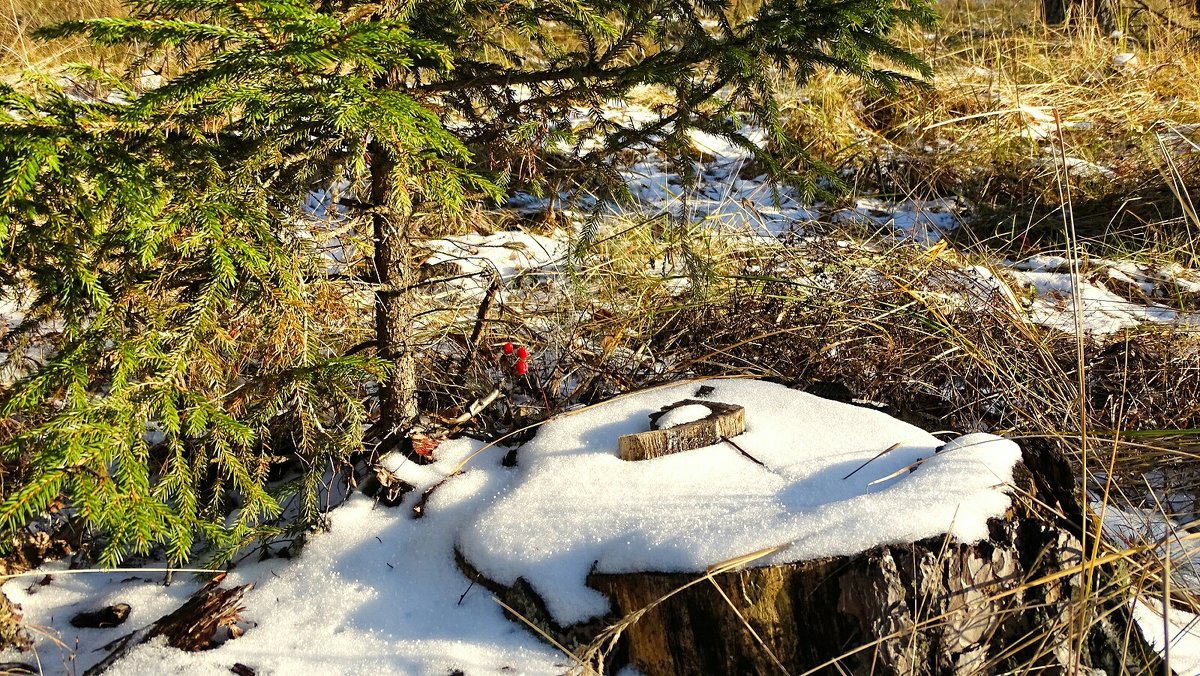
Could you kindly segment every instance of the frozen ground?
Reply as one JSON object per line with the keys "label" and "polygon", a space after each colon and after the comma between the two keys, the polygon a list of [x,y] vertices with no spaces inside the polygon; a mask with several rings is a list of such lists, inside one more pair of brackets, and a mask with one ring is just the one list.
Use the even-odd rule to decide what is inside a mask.
{"label": "frozen ground", "polygon": [[[686,187],[673,162],[650,151],[621,173],[635,202],[630,206],[599,204],[589,195],[558,194],[554,202],[559,213],[582,223],[590,212],[603,214],[619,227],[654,214],[685,214],[689,221],[717,231],[789,241],[818,235],[831,224],[863,224],[886,240],[926,247],[937,246],[946,234],[961,228],[970,206],[958,199],[888,201],[875,198],[860,198],[850,207],[802,204],[793,188],[773,185],[756,172],[748,150],[706,134],[694,133],[691,139],[700,159],[694,164],[695,183]],[[1087,259],[1076,274],[1065,257],[1040,255],[1025,259],[988,261],[1018,313],[1029,322],[1072,334],[1078,330],[1098,337],[1152,322],[1188,329],[1200,326],[1200,315],[1172,308],[1181,295],[1200,295],[1200,273],[1175,265],[1155,266],[1127,261]],[[435,252],[429,263],[458,263],[459,274],[477,276],[453,280],[459,290],[486,288],[491,282],[493,269],[505,280],[518,276],[522,269],[551,270],[562,261],[567,241],[577,233],[560,232],[548,240],[519,232],[501,232],[488,236],[452,237],[430,243]],[[519,193],[509,201],[508,208],[526,215],[540,214],[550,208],[552,200]],[[638,105],[613,106],[609,116],[635,121],[649,119],[654,114]],[[1054,122],[1043,111],[1026,106],[1015,108],[1036,132]],[[741,131],[752,143],[764,144],[763,134],[750,127]],[[525,251],[526,262],[512,250]]]}
{"label": "frozen ground", "polygon": [[[1168,657],[1170,669],[1181,676],[1193,676],[1200,673],[1200,617],[1179,609],[1172,608],[1169,621],[1164,622],[1164,615],[1161,604],[1143,599],[1134,603],[1134,616],[1148,642],[1155,648]],[[1163,653],[1165,645],[1168,649]]]}
{"label": "frozen ground", "polygon": [[[488,592],[459,573],[454,552],[500,583],[524,577],[544,598],[556,619],[571,623],[604,613],[608,603],[583,583],[590,569],[612,572],[639,570],[700,572],[716,563],[765,548],[782,547],[758,564],[851,553],[889,542],[906,542],[947,532],[968,543],[986,536],[986,520],[1006,511],[1012,466],[1021,456],[1014,442],[978,433],[944,443],[919,429],[872,410],[824,400],[774,384],[742,380],[714,380],[656,388],[558,417],[519,450],[516,468],[502,466],[503,450],[465,439],[442,443],[435,465],[419,467],[390,456],[382,464],[416,487],[402,508],[387,509],[359,494],[331,513],[331,531],[313,537],[297,558],[247,561],[235,567],[223,585],[254,584],[243,600],[244,635],[209,651],[188,654],[154,642],[136,649],[108,674],[226,674],[237,663],[258,673],[562,674],[572,662],[505,617]],[[73,574],[54,564],[4,584],[5,595],[21,606],[38,646],[33,654],[0,653],[0,661],[37,662],[45,673],[80,673],[105,656],[105,644],[179,607],[201,582],[179,575],[172,586],[163,586],[161,574],[145,570]],[[648,429],[650,414],[666,404],[696,396],[746,406],[748,429],[737,442],[759,465],[726,443],[644,462],[623,462],[616,457],[616,437]],[[1170,625],[1171,659],[1179,673],[1200,673],[1200,632],[1193,617],[1176,612]],[[75,614],[117,603],[133,606],[127,624],[113,629],[74,629],[68,622]],[[1137,615],[1151,641],[1163,646],[1163,621],[1152,601],[1137,604]],[[1113,511],[1106,522],[1115,529],[1138,523],[1139,516]],[[419,520],[408,510],[415,496],[434,486]],[[698,412],[680,411],[676,424],[695,418]]]}
{"label": "frozen ground", "polygon": [[[1103,531],[1108,540],[1119,547],[1132,548],[1149,547],[1157,560],[1170,559],[1171,583],[1173,589],[1193,596],[1200,591],[1200,539],[1196,530],[1200,525],[1193,510],[1195,504],[1193,496],[1180,493],[1170,493],[1157,488],[1147,492],[1146,500],[1155,508],[1120,507],[1103,503],[1093,496],[1093,509],[1103,516]],[[1200,674],[1200,617],[1179,608],[1171,608],[1169,621],[1165,621],[1162,601],[1141,597],[1133,603],[1134,616],[1146,638],[1152,646],[1161,651],[1167,646],[1172,669],[1179,674]]]}
{"label": "frozen ground", "polygon": [[[132,675],[228,675],[235,664],[245,664],[261,674],[449,674],[459,670],[471,674],[562,674],[570,665],[566,658],[505,617],[485,589],[472,585],[456,568],[452,554],[457,531],[482,497],[472,483],[482,472],[468,472],[441,490],[423,520],[412,519],[407,508],[386,509],[359,495],[331,513],[331,530],[314,538],[297,558],[242,563],[231,572],[223,585],[255,584],[243,600],[246,634],[214,650],[187,654],[161,644],[147,644],[105,673]],[[11,580],[3,587],[6,595],[21,606],[37,640],[35,655],[0,653],[0,661],[39,661],[46,674],[81,673],[106,655],[101,646],[176,609],[201,584],[181,574],[170,587],[161,586],[162,575],[127,572],[59,575],[54,564],[32,576]],[[476,442],[459,441],[442,444],[437,465],[401,468],[420,490],[429,487],[476,447]],[[68,623],[74,614],[122,602],[133,607],[128,623],[116,629],[76,629]]]}
{"label": "frozen ground", "polygon": [[[476,567],[503,582],[524,576],[545,598],[559,620],[576,621],[604,612],[606,603],[582,583],[593,563],[607,573],[627,570],[700,571],[713,563],[771,546],[787,547],[761,563],[855,552],[882,542],[909,541],[947,531],[968,542],[984,535],[983,522],[1009,505],[1004,490],[1018,452],[1012,442],[977,434],[946,445],[922,431],[871,410],[829,402],[768,383],[715,380],[712,398],[747,405],[749,428],[738,442],[762,467],[728,447],[717,446],[643,463],[624,463],[615,457],[615,436],[645,429],[648,414],[662,405],[695,394],[701,383],[648,391],[562,417],[520,450],[517,469],[500,466],[501,449],[486,450],[433,492],[422,519],[412,519],[408,509],[383,509],[360,495],[332,513],[332,531],[315,537],[297,558],[241,563],[224,584],[255,584],[243,601],[246,634],[212,651],[185,654],[160,644],[145,645],[114,667],[116,674],[224,674],[237,663],[263,674],[319,673],[563,673],[571,662],[504,617],[488,593],[462,576],[453,562],[456,547]],[[103,657],[105,644],[177,608],[200,584],[182,576],[165,588],[159,574],[139,570],[69,575],[53,564],[35,574],[6,582],[3,592],[22,607],[38,641],[35,655],[1,654],[0,660],[37,660],[46,673],[79,673]],[[462,439],[441,445],[437,465],[418,467],[389,459],[388,466],[419,492],[434,485],[480,446]],[[1193,617],[1175,613],[1169,625],[1172,661],[1179,673],[1200,673],[1200,632]],[[134,608],[127,625],[116,629],[74,629],[68,622],[75,613],[127,602]],[[1161,537],[1152,518],[1113,510],[1107,521],[1116,540]],[[1163,646],[1162,618],[1150,601],[1138,606],[1138,616],[1149,639]],[[899,471],[923,459],[915,472]]]}

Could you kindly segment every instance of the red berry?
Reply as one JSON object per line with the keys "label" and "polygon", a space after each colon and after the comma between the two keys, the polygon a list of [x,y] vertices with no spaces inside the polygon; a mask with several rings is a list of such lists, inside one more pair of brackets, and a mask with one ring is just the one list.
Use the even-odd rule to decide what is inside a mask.
{"label": "red berry", "polygon": [[528,359],[529,353],[526,347],[523,345],[517,348],[516,352],[518,359],[523,360]]}
{"label": "red berry", "polygon": [[515,368],[516,374],[522,376],[527,374],[528,368],[528,364],[523,358],[516,363]]}
{"label": "red berry", "polygon": [[503,346],[503,352],[506,354],[512,354],[514,350],[513,344],[510,342],[506,342]]}

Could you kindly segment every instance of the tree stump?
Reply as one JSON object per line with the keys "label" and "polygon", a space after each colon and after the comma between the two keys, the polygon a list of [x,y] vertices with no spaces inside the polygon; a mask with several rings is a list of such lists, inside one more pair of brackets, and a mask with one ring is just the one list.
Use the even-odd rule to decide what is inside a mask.
{"label": "tree stump", "polygon": [[[1025,467],[1018,467],[1015,501],[1006,518],[991,521],[989,539],[969,546],[937,538],[906,544],[882,546],[857,555],[739,570],[714,575],[712,582],[692,586],[656,606],[623,632],[629,662],[644,674],[769,674],[807,672],[893,674],[968,674],[1034,670],[1046,673],[1079,673],[1093,667],[1109,673],[1160,673],[1159,657],[1144,641],[1129,615],[1126,596],[1095,593],[1080,624],[1082,576],[1070,570],[1082,563],[1076,504],[1069,466],[1053,449],[1047,447],[1026,453]],[[618,575],[591,574],[587,584],[608,596],[618,616],[631,614],[696,579],[696,575],[639,573]],[[1073,507],[1063,519],[1047,519],[1047,504]],[[1100,570],[1094,580],[1098,589],[1110,582],[1111,571]],[[1088,627],[1084,641],[1075,638],[1079,626]]]}
{"label": "tree stump", "polygon": [[[460,557],[459,565],[527,621],[577,655],[594,658],[593,667],[611,671],[627,663],[647,675],[823,673],[884,674],[1071,673],[1100,669],[1108,673],[1161,673],[1161,660],[1142,638],[1128,611],[1128,597],[1110,568],[1095,569],[1085,603],[1079,530],[1082,518],[1070,467],[1061,452],[1045,442],[1026,444],[1024,464],[1017,467],[1013,504],[1006,516],[989,521],[989,538],[969,546],[943,537],[873,548],[855,555],[720,572],[696,584],[703,574],[634,573],[589,575],[588,585],[606,595],[613,613],[576,627],[557,627],[532,589],[522,580],[507,588],[485,580]],[[632,447],[659,449],[679,444],[637,441]],[[589,647],[587,636],[600,636]]]}

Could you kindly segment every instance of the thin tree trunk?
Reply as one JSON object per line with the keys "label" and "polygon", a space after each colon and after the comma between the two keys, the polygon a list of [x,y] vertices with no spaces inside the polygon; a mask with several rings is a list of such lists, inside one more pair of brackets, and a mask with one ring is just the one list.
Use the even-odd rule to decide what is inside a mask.
{"label": "thin tree trunk", "polygon": [[412,289],[415,273],[410,263],[411,243],[409,228],[411,209],[396,198],[395,174],[396,162],[386,148],[374,141],[369,145],[374,258],[377,280],[375,299],[376,320],[375,327],[379,355],[393,364],[390,377],[380,385],[380,430],[389,447],[408,433],[417,416],[415,360],[411,332],[413,317]]}
{"label": "thin tree trunk", "polygon": [[1090,20],[1095,22],[1105,32],[1111,32],[1115,27],[1116,6],[1115,0],[1041,0],[1042,19],[1051,26],[1058,26],[1064,24],[1070,17],[1077,23]]}

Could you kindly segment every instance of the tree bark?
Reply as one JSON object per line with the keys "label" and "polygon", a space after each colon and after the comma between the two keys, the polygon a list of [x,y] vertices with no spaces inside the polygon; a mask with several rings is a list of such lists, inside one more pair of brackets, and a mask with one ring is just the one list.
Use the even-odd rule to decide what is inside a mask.
{"label": "tree bark", "polygon": [[[652,430],[645,432],[618,437],[618,453],[621,460],[632,461],[645,460],[712,445],[743,433],[746,428],[744,407],[706,400],[687,399],[667,406],[651,417]],[[694,405],[704,406],[711,411],[705,418],[665,429],[658,428],[658,421],[663,415],[677,408]]]}
{"label": "tree bark", "polygon": [[380,386],[380,420],[381,438],[388,440],[389,445],[406,436],[417,416],[415,356],[412,341],[413,306],[412,297],[416,274],[411,262],[411,209],[397,198],[396,173],[396,160],[382,144],[374,141],[369,144],[374,258],[377,285],[375,295],[375,329],[379,356],[392,364],[391,374]]}
{"label": "tree bark", "polygon": [[[1045,504],[1073,498],[1072,486],[1046,486],[1046,476],[1072,480],[1069,468],[1054,452],[1032,452],[1019,469],[1013,507],[1004,518],[992,520],[988,540],[969,545],[933,538],[909,544],[881,546],[857,555],[727,572],[713,578],[722,595],[709,583],[692,586],[653,609],[624,632],[630,662],[644,674],[779,674],[781,664],[793,673],[814,669],[853,674],[968,674],[1001,672],[1080,673],[1094,667],[1111,673],[1159,673],[1162,665],[1128,615],[1128,595],[1119,593],[1110,569],[1099,570],[1088,603],[1081,603],[1082,575],[1070,570],[1082,561],[1076,520],[1048,517]],[[610,598],[618,615],[630,614],[694,579],[695,575],[642,573],[621,575],[590,575],[588,584]],[[1087,627],[1084,639],[1076,639],[1079,626]],[[1088,613],[1081,625],[1079,613]]]}
{"label": "tree bark", "polygon": [[112,647],[112,653],[86,671],[83,676],[98,676],[138,646],[158,636],[164,636],[169,646],[186,651],[196,651],[210,649],[216,645],[214,638],[221,627],[233,628],[240,619],[240,602],[243,596],[253,585],[248,584],[226,589],[219,588],[220,582],[225,578],[223,574],[200,589],[179,608],[150,625],[126,635],[105,647]]}
{"label": "tree bark", "polygon": [[1042,0],[1041,4],[1042,18],[1048,25],[1059,26],[1065,23],[1070,18],[1077,22],[1092,21],[1107,33],[1112,31],[1115,27],[1115,18],[1116,14],[1114,0]]}

